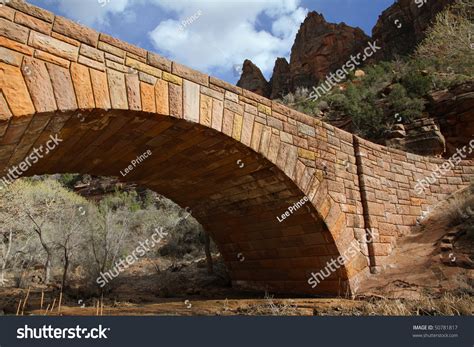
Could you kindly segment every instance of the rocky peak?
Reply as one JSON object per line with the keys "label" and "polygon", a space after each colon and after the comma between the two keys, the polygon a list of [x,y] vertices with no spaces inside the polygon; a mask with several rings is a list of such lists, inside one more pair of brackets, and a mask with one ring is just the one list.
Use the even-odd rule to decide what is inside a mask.
{"label": "rocky peak", "polygon": [[336,70],[346,63],[351,54],[359,52],[367,43],[369,39],[361,29],[352,27],[342,23],[338,24],[328,23],[322,14],[315,12],[310,12],[300,27],[291,51],[291,58],[289,63],[283,58],[278,58],[275,63],[273,77],[268,85],[260,70],[254,64],[246,59],[242,75],[237,85],[255,92],[261,95],[273,98],[278,98],[290,92],[294,92],[298,86],[310,88],[316,85],[331,72]]}
{"label": "rocky peak", "polygon": [[285,58],[277,58],[273,71],[272,77],[270,81],[271,93],[271,99],[280,98],[290,92],[291,74],[290,70],[290,66],[288,62]]}
{"label": "rocky peak", "polygon": [[338,69],[347,61],[351,54],[359,52],[361,48],[366,45],[369,39],[361,29],[351,27],[343,23],[337,24],[329,23],[325,20],[324,16],[316,12],[310,12],[301,26],[296,36],[295,42],[291,51],[290,69],[293,81],[292,90],[297,86],[310,88],[325,78],[327,74]]}
{"label": "rocky peak", "polygon": [[270,88],[269,84],[263,75],[260,69],[250,60],[246,59],[243,64],[242,73],[237,85],[238,86],[251,91],[255,93],[266,97],[270,97]]}

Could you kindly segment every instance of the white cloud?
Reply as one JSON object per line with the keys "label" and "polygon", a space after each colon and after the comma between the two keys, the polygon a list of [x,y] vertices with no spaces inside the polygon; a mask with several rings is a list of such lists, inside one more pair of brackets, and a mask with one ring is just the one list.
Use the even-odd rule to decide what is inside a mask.
{"label": "white cloud", "polygon": [[124,10],[133,2],[130,0],[57,0],[56,2],[59,9],[72,18],[74,18],[82,24],[90,26],[97,24],[102,26],[107,24],[107,19],[109,14],[115,14],[122,13],[127,16],[131,16],[129,12]]}
{"label": "white cloud", "polygon": [[[156,27],[150,33],[145,33],[154,47],[172,59],[206,72],[229,72],[234,66],[242,64],[244,59],[250,59],[261,68],[265,75],[269,76],[272,71],[275,59],[280,56],[288,57],[290,49],[299,26],[307,14],[307,10],[300,6],[300,0],[61,0],[57,0],[57,5],[61,11],[85,24],[100,29],[108,24],[110,15],[119,15],[128,26],[136,17],[134,30],[140,30],[140,19],[142,15],[151,16],[158,10]],[[137,5],[148,5],[151,13],[136,13]]]}
{"label": "white cloud", "polygon": [[[200,70],[207,71],[217,70],[224,71],[235,65],[240,64],[247,58],[252,60],[267,76],[271,73],[276,57],[288,55],[298,29],[307,14],[307,10],[299,6],[299,0],[266,0],[254,1],[236,0],[224,2],[183,0],[174,2],[153,0],[163,8],[175,12],[180,20],[169,20],[160,23],[150,34],[154,46],[176,60]],[[272,23],[269,30],[258,29],[262,16]],[[190,18],[199,11],[203,13],[191,23]],[[178,31],[184,20],[187,22],[183,31]]]}

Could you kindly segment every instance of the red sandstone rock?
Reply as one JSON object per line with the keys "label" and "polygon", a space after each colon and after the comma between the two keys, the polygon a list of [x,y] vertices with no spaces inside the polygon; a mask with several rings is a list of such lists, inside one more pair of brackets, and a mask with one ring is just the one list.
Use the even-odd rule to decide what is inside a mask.
{"label": "red sandstone rock", "polygon": [[238,86],[251,91],[262,96],[269,97],[270,95],[270,90],[269,85],[259,68],[249,60],[245,60],[243,64],[243,68],[241,77],[237,83],[237,87]]}
{"label": "red sandstone rock", "polygon": [[272,77],[270,81],[271,89],[271,93],[270,98],[275,99],[280,98],[290,92],[291,79],[290,66],[285,58],[277,58],[274,68]]}
{"label": "red sandstone rock", "polygon": [[378,21],[372,31],[372,36],[374,40],[378,40],[382,49],[374,56],[379,60],[389,60],[393,58],[397,55],[405,55],[411,53],[419,42],[421,42],[425,36],[425,32],[436,15],[449,4],[453,3],[455,0],[444,0],[428,1],[421,6],[416,2],[412,0],[398,0],[397,2],[384,11],[379,17]]}
{"label": "red sandstone rock", "polygon": [[361,29],[351,27],[343,23],[338,24],[328,23],[321,14],[314,12],[310,12],[300,28],[291,51],[290,68],[293,89],[297,86],[309,87],[313,86],[326,77],[328,73],[336,70],[342,66],[349,58],[351,54],[360,52],[370,39]]}
{"label": "red sandstone rock", "polygon": [[336,70],[345,64],[352,54],[360,53],[369,40],[361,29],[351,27],[343,23],[338,24],[328,23],[321,14],[310,12],[300,28],[292,48],[290,64],[283,58],[278,58],[275,64],[274,73],[269,86],[258,68],[247,59],[244,63],[243,74],[237,85],[261,95],[273,98],[278,98],[294,90],[298,87],[305,87],[310,88],[316,85],[329,73]]}
{"label": "red sandstone rock", "polygon": [[[467,145],[472,138],[474,131],[474,82],[467,82],[454,87],[449,90],[445,90],[432,93],[429,98],[430,102],[427,107],[429,114],[439,123],[440,129],[446,140],[446,156],[450,156],[456,153],[456,149]],[[474,153],[466,153],[468,159],[474,158]]]}

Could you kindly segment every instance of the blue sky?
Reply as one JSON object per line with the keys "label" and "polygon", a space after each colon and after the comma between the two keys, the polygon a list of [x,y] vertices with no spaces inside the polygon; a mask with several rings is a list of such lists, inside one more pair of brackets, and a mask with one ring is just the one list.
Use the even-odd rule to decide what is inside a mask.
{"label": "blue sky", "polygon": [[322,13],[328,21],[337,23],[342,22],[352,26],[358,26],[369,35],[379,16],[383,10],[393,4],[394,0],[192,0],[27,0],[31,3],[128,42],[160,54],[174,60],[233,83],[238,80],[240,67],[244,59],[250,59],[261,68],[266,78],[270,77],[275,59],[279,57],[289,58],[291,47],[300,25],[309,11],[316,11]]}

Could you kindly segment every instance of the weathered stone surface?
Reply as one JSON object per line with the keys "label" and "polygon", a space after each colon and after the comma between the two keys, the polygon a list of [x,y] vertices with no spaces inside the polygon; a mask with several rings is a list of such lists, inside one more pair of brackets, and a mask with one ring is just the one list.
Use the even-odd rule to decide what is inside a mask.
{"label": "weathered stone surface", "polygon": [[126,60],[126,65],[131,67],[137,70],[142,71],[148,74],[152,75],[156,77],[161,78],[162,74],[162,71],[156,68],[150,66],[146,64],[131,58],[127,57]]}
{"label": "weathered stone surface", "polygon": [[49,53],[38,50],[35,50],[34,55],[34,57],[44,61],[49,62],[69,69],[70,63],[71,62],[67,60],[56,56]]}
{"label": "weathered stone surface", "polygon": [[211,123],[212,128],[217,129],[215,130],[221,131],[222,129],[222,124],[224,108],[223,107],[223,101],[215,99],[213,99],[212,114],[212,125]]}
{"label": "weathered stone surface", "polygon": [[126,90],[125,83],[125,79],[124,74],[110,69],[107,70],[108,79],[109,91],[110,89],[111,104],[112,108],[117,109],[127,109],[128,107]]}
{"label": "weathered stone surface", "polygon": [[80,48],[81,42],[63,35],[55,32],[53,32],[55,31],[51,32],[51,37],[55,38],[59,40]]}
{"label": "weathered stone surface", "polygon": [[121,58],[125,58],[125,51],[124,51],[121,49],[113,46],[105,42],[99,42],[98,44],[98,48],[108,53],[116,56]]}
{"label": "weathered stone surface", "polygon": [[169,85],[169,97],[170,115],[171,115],[178,118],[183,118],[183,91],[182,86],[171,83]]}
{"label": "weathered stone surface", "polygon": [[210,127],[212,123],[212,98],[208,96],[204,95],[201,95],[200,102],[200,124]]}
{"label": "weathered stone surface", "polygon": [[124,77],[126,77],[126,81],[128,101],[129,107],[132,110],[141,110],[142,108],[141,98],[140,83],[139,78],[137,74],[128,74]]}
{"label": "weathered stone surface", "polygon": [[83,65],[75,63],[71,63],[71,74],[79,108],[87,109],[88,108],[95,108],[94,98],[89,71],[87,67]]}
{"label": "weathered stone surface", "polygon": [[211,97],[218,100],[224,100],[224,95],[221,93],[212,89],[202,86],[201,87],[201,94],[203,94]]}
{"label": "weathered stone surface", "polygon": [[80,45],[80,49],[79,53],[89,58],[100,62],[104,62],[104,52],[100,50],[85,44]]}
{"label": "weathered stone surface", "polygon": [[52,84],[53,89],[57,105],[59,110],[64,111],[69,110],[73,110],[77,109],[76,97],[71,77],[68,69],[52,64],[46,64]]}
{"label": "weathered stone surface", "polygon": [[0,6],[0,18],[4,18],[10,20],[8,21],[13,21],[15,13],[14,10],[8,7],[4,6]]}
{"label": "weathered stone surface", "polygon": [[0,19],[0,35],[19,42],[22,43],[26,43],[28,39],[28,29],[20,25],[11,22],[5,19],[1,18]]}
{"label": "weathered stone surface", "polygon": [[57,109],[56,102],[54,96],[53,87],[52,87],[50,78],[44,62],[29,57],[25,57],[22,69],[24,78],[26,83],[36,110],[38,112],[53,111]]}
{"label": "weathered stone surface", "polygon": [[101,72],[90,68],[90,73],[92,85],[94,91],[94,95],[95,103],[97,108],[106,109],[111,109],[111,103],[109,93],[109,89],[107,79],[107,75],[105,72]]}
{"label": "weathered stone surface", "polygon": [[183,103],[184,119],[199,123],[200,102],[199,85],[190,81],[184,80],[183,87]]}
{"label": "weathered stone surface", "polygon": [[161,115],[169,115],[170,113],[169,100],[169,91],[168,82],[167,82],[163,80],[159,79],[156,84],[155,87],[155,95],[156,101],[157,113]]}
{"label": "weathered stone surface", "polygon": [[0,46],[5,47],[30,56],[34,54],[33,53],[34,49],[31,48],[26,45],[17,42],[4,37],[0,37]]}
{"label": "weathered stone surface", "polygon": [[222,128],[222,132],[227,135],[230,136],[232,136],[233,125],[234,121],[234,113],[231,111],[225,108],[224,109],[223,119]]}
{"label": "weathered stone surface", "polygon": [[172,65],[171,61],[159,55],[154,53],[148,52],[148,63],[152,66],[160,69],[167,72],[171,72]]}
{"label": "weathered stone surface", "polygon": [[101,71],[105,71],[106,67],[105,64],[98,62],[89,58],[83,56],[79,56],[78,61],[80,64],[85,65],[94,69]]}
{"label": "weathered stone surface", "polygon": [[182,78],[166,72],[163,72],[162,77],[163,80],[176,84],[181,86],[183,82],[183,80]]}
{"label": "weathered stone surface", "polygon": [[96,47],[98,43],[99,34],[95,31],[70,20],[66,18],[60,16],[56,16],[54,23],[53,30],[61,34],[87,44],[91,46]]}
{"label": "weathered stone surface", "polygon": [[66,59],[74,61],[77,59],[78,53],[78,47],[69,44],[46,35],[40,33],[32,32],[29,38],[28,44],[31,46]]}
{"label": "weathered stone surface", "polygon": [[54,14],[48,11],[38,7],[30,4],[25,1],[21,0],[9,0],[8,5],[22,12],[50,23],[52,23],[54,19]]}
{"label": "weathered stone surface", "polygon": [[241,137],[243,121],[243,116],[236,114],[234,114],[234,119],[232,132],[232,136],[235,140],[240,141]]}
{"label": "weathered stone surface", "polygon": [[14,66],[19,66],[21,65],[23,56],[21,54],[6,48],[2,47],[0,47],[0,61]]}
{"label": "weathered stone surface", "polygon": [[25,14],[21,12],[17,12],[15,19],[15,22],[23,26],[25,26],[36,31],[38,31],[44,34],[49,34],[51,30],[52,25],[49,23],[31,16]]}
{"label": "weathered stone surface", "polygon": [[0,87],[10,107],[11,112],[16,116],[29,115],[34,114],[35,110],[26,85],[20,69],[0,62]]}
{"label": "weathered stone surface", "polygon": [[154,85],[157,83],[158,79],[157,77],[147,74],[141,71],[137,73],[140,81],[145,82],[149,84]]}
{"label": "weathered stone surface", "polygon": [[3,136],[5,131],[8,126],[7,122],[6,122],[12,115],[6,100],[2,93],[0,91],[0,130],[0,136]]}
{"label": "weathered stone surface", "polygon": [[[147,54],[147,51],[141,48],[132,45],[122,41],[101,32],[100,37],[100,41],[104,42],[110,45],[120,49],[131,53],[134,54],[139,57],[146,58]],[[109,52],[113,54],[115,53],[111,52]]]}
{"label": "weathered stone surface", "polygon": [[176,75],[194,82],[205,86],[209,86],[209,76],[198,71],[192,69],[180,64],[173,62],[172,67],[172,73]]}
{"label": "weathered stone surface", "polygon": [[141,97],[142,103],[142,110],[146,112],[156,112],[155,95],[154,86],[150,85],[150,84],[142,82],[140,82]]}
{"label": "weathered stone surface", "polygon": [[244,113],[242,128],[242,132],[241,141],[245,145],[250,147],[252,137],[252,133],[254,124],[254,115],[248,113]]}

